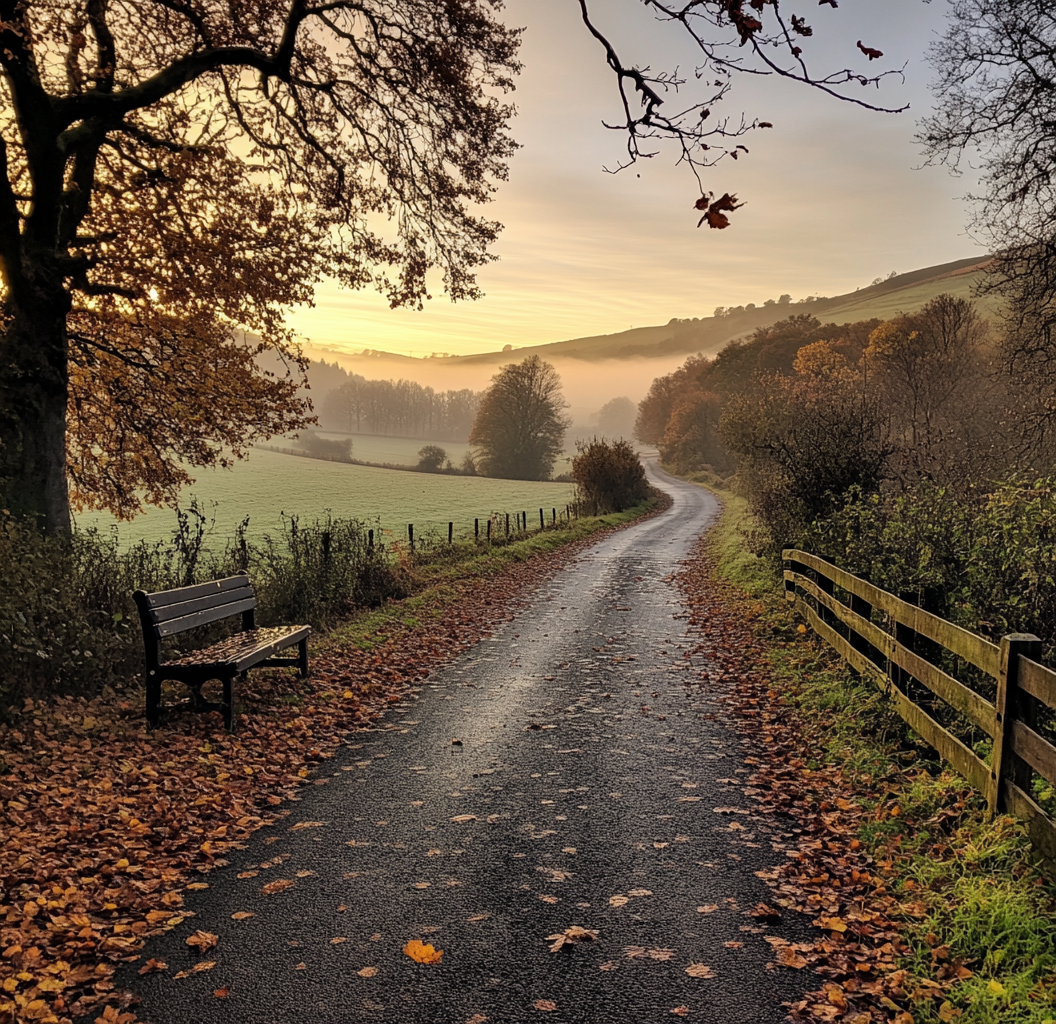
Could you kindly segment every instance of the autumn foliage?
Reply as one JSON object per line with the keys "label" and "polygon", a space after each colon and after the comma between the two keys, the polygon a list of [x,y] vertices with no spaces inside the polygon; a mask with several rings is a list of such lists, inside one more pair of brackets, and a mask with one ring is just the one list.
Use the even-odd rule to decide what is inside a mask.
{"label": "autumn foliage", "polygon": [[577,501],[591,513],[620,512],[645,500],[651,492],[640,458],[629,441],[621,440],[611,441],[594,437],[590,442],[577,442],[577,454],[572,461],[572,475],[577,487]]}
{"label": "autumn foliage", "polygon": [[410,1],[292,5],[148,2],[119,8],[85,0],[60,0],[51,4],[8,4],[0,30],[0,129],[5,173],[0,180],[0,253],[4,330],[0,338],[0,491],[4,508],[44,516],[50,530],[69,529],[68,474],[73,502],[132,515],[142,503],[171,499],[191,467],[220,464],[242,453],[248,441],[303,425],[312,412],[298,394],[304,368],[283,318],[291,306],[311,301],[316,282],[326,274],[349,287],[378,286],[394,305],[422,303],[429,271],[437,269],[452,298],[475,297],[474,269],[488,260],[499,226],[479,216],[514,147],[505,129],[511,110],[499,97],[512,87],[519,33],[496,22],[491,3],[421,4]]}

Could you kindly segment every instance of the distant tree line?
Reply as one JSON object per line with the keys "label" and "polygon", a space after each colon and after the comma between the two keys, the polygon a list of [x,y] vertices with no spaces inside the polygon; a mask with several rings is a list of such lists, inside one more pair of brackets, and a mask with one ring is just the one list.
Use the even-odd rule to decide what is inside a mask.
{"label": "distant tree line", "polygon": [[464,441],[468,439],[481,399],[481,394],[468,389],[439,392],[430,387],[406,380],[370,380],[358,375],[351,375],[348,382],[327,392],[321,404],[320,420],[327,429],[352,432],[416,438]]}

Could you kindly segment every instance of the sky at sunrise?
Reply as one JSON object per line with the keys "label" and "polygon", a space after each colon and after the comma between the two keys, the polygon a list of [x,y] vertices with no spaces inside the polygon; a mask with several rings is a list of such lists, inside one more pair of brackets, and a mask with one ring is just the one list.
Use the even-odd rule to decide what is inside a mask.
{"label": "sky at sunrise", "polygon": [[[479,279],[486,295],[478,302],[452,304],[439,290],[424,311],[390,310],[380,295],[321,285],[314,308],[295,311],[290,323],[309,344],[348,352],[370,348],[415,355],[479,352],[612,332],[712,313],[715,307],[761,302],[786,292],[795,297],[846,293],[892,271],[903,272],[982,253],[965,231],[967,182],[940,168],[925,168],[913,134],[930,104],[924,49],[942,26],[946,6],[939,0],[841,0],[837,10],[806,0],[786,6],[785,13],[802,13],[815,30],[804,51],[815,74],[847,67],[866,72],[906,65],[905,84],[892,77],[879,89],[855,87],[853,94],[887,106],[911,105],[905,114],[875,113],[782,80],[739,77],[723,111],[736,119],[741,110],[775,125],[743,140],[752,152],[736,163],[728,160],[707,172],[706,186],[717,193],[734,192],[747,203],[725,232],[696,227],[696,183],[671,149],[615,176],[604,172],[625,154],[623,135],[603,128],[602,119],[616,114],[614,78],[580,20],[577,0],[507,0],[507,23],[526,26],[513,134],[522,146],[486,215],[506,225],[495,249],[501,260],[482,269]],[[594,17],[626,62],[692,73],[695,52],[675,27],[657,24],[637,0],[593,0]],[[886,54],[870,66],[855,44],[858,39]]]}

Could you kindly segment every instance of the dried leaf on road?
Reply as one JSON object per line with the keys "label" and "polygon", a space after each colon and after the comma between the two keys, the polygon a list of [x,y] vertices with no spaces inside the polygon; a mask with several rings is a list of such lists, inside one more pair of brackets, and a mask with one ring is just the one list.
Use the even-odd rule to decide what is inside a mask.
{"label": "dried leaf on road", "polygon": [[143,975],[154,972],[160,972],[168,969],[168,964],[162,960],[151,958],[138,970],[139,975]]}
{"label": "dried leaf on road", "polygon": [[264,885],[260,891],[266,895],[270,895],[278,893],[288,889],[296,884],[294,880],[288,879],[277,879]]}
{"label": "dried leaf on road", "polygon": [[186,944],[193,947],[197,947],[201,951],[214,947],[218,941],[218,935],[200,930],[198,930],[186,939]]}
{"label": "dried leaf on road", "polygon": [[807,966],[807,961],[790,946],[782,946],[776,949],[776,959],[777,963],[783,966],[795,969],[801,969]]}
{"label": "dried leaf on road", "polygon": [[759,903],[745,914],[769,922],[776,922],[782,920],[782,915],[780,911],[764,903]]}
{"label": "dried leaf on road", "polygon": [[546,936],[547,941],[551,942],[550,951],[555,954],[567,944],[596,941],[599,935],[598,931],[583,928],[579,926],[573,926],[562,932]]}
{"label": "dried leaf on road", "polygon": [[706,979],[715,977],[713,970],[709,967],[703,964],[698,963],[692,963],[684,972],[692,977]]}
{"label": "dried leaf on road", "polygon": [[430,944],[423,944],[419,939],[412,939],[404,946],[403,952],[415,962],[423,964],[437,964],[441,962],[444,950],[437,950]]}
{"label": "dried leaf on road", "polygon": [[377,968],[370,966],[362,968],[356,972],[358,976],[365,978],[370,978],[376,976],[377,972]]}
{"label": "dried leaf on road", "polygon": [[556,1011],[558,1007],[556,1003],[550,1000],[540,999],[533,1002],[533,1007],[538,1010],[545,1011]]}

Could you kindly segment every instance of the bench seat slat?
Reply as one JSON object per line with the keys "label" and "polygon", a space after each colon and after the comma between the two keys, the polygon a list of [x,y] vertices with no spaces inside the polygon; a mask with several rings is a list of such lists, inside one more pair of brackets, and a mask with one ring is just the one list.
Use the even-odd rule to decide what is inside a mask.
{"label": "bench seat slat", "polygon": [[150,593],[145,595],[147,606],[152,609],[159,609],[169,605],[182,603],[212,594],[221,593],[232,590],[251,587],[248,575],[242,574],[188,587]]}
{"label": "bench seat slat", "polygon": [[195,612],[215,609],[224,615],[235,614],[231,611],[222,611],[228,607],[246,600],[255,600],[255,595],[251,587],[247,587],[230,590],[222,593],[215,593],[184,602],[175,603],[159,609],[151,609],[148,613],[151,623],[158,625],[187,616]]}
{"label": "bench seat slat", "polygon": [[310,634],[310,626],[268,627],[241,632],[199,651],[194,652],[168,662],[163,667],[226,667],[239,672],[258,663],[270,654],[299,642]]}

